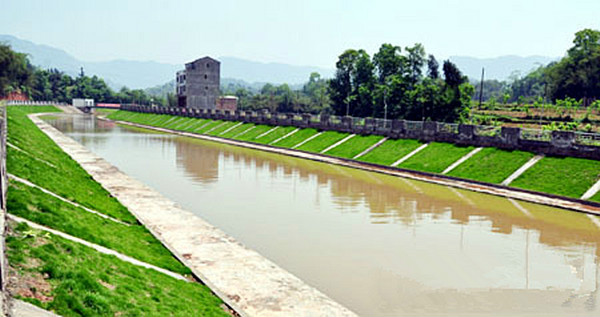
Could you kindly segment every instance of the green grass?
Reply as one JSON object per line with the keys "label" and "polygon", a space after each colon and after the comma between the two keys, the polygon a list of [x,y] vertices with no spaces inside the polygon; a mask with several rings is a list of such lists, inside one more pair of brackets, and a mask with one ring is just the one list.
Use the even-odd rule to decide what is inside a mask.
{"label": "green grass", "polygon": [[423,144],[420,141],[411,139],[397,139],[393,140],[391,139],[386,141],[372,151],[357,159],[357,160],[372,163],[389,166]]}
{"label": "green grass", "polygon": [[255,125],[252,123],[246,123],[236,127],[229,131],[218,136],[225,138],[232,138],[242,132]]}
{"label": "green grass", "polygon": [[555,157],[545,157],[535,164],[510,184],[510,186],[549,193],[571,197],[578,198],[582,195],[598,180],[600,172],[600,161],[567,157],[563,158]]}
{"label": "green grass", "polygon": [[456,161],[471,151],[475,147],[461,147],[448,143],[431,142],[428,146],[423,149],[410,158],[399,165],[398,167],[413,170],[436,173],[440,173],[449,166]]}
{"label": "green grass", "polygon": [[349,135],[348,133],[343,133],[335,131],[327,131],[309,141],[296,149],[305,151],[318,153]]}
{"label": "green grass", "polygon": [[170,252],[141,225],[125,225],[103,218],[60,200],[36,189],[17,182],[11,181],[7,197],[7,208],[10,213],[29,220],[69,234],[90,242],[101,245],[148,263],[176,272],[189,275],[190,270],[173,257]]}
{"label": "green grass", "polygon": [[256,127],[248,132],[234,138],[241,141],[245,141],[256,142],[253,140],[257,137],[273,128],[272,126],[266,125],[256,125]]}
{"label": "green grass", "polygon": [[206,133],[206,134],[210,135],[217,136],[222,132],[234,126],[240,122],[230,121],[225,121],[224,123],[216,128],[210,132]]}
{"label": "green grass", "polygon": [[194,130],[194,133],[204,134],[205,133],[213,128],[215,128],[225,122],[221,120],[216,120],[212,121],[212,120],[204,124],[197,129]]}
{"label": "green grass", "polygon": [[266,135],[260,138],[254,140],[254,142],[260,143],[263,144],[268,144],[272,142],[298,128],[291,126],[279,126],[277,129]]}
{"label": "green grass", "polygon": [[113,113],[117,111],[118,111],[118,109],[100,108],[95,108],[94,111],[95,113],[102,114],[108,114]]}
{"label": "green grass", "polygon": [[290,136],[276,143],[272,144],[274,146],[288,148],[290,148],[296,145],[310,137],[314,135],[319,132],[315,129],[309,128],[305,129],[302,129]]}
{"label": "green grass", "polygon": [[491,183],[500,183],[533,157],[534,153],[519,151],[508,151],[495,148],[484,148],[473,156],[452,170],[448,175],[458,177]]}
{"label": "green grass", "polygon": [[352,158],[367,149],[381,140],[384,136],[370,135],[366,136],[356,135],[342,144],[332,149],[324,154],[346,158]]}
{"label": "green grass", "polygon": [[16,297],[66,317],[75,316],[229,316],[221,307],[222,301],[213,295],[207,287],[201,284],[182,281],[152,270],[143,268],[120,260],[113,256],[102,254],[90,248],[41,231],[31,229],[27,225],[10,223],[10,236],[6,237],[7,254],[13,275],[18,277],[18,281],[10,286]]}
{"label": "green grass", "polygon": [[7,146],[7,171],[17,176],[28,180],[65,198],[79,203],[85,206],[129,223],[136,223],[136,219],[131,215],[127,209],[123,206],[103,188],[99,184],[92,180],[91,176],[66,154],[27,117],[27,113],[59,111],[52,107],[22,107],[12,106],[7,108],[8,114],[8,142],[24,151],[17,150],[12,147]]}

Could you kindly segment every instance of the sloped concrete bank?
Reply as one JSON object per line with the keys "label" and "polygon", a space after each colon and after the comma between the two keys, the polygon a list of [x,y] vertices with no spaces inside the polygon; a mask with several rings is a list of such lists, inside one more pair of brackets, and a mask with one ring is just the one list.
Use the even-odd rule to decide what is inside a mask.
{"label": "sloped concrete bank", "polygon": [[527,190],[488,183],[462,179],[449,176],[416,171],[352,160],[298,150],[282,148],[249,142],[241,141],[162,128],[122,121],[116,121],[104,118],[99,119],[115,122],[120,124],[190,137],[275,153],[354,168],[417,180],[489,194],[526,201],[570,210],[600,216],[600,203]]}
{"label": "sloped concrete bank", "polygon": [[83,146],[60,132],[39,118],[40,114],[31,114],[30,119],[64,151],[136,216],[138,220],[199,278],[241,316],[357,316],[354,313],[254,251],[249,249],[217,228],[211,225],[190,212],[183,209],[156,191],[123,173],[103,159],[92,153]]}

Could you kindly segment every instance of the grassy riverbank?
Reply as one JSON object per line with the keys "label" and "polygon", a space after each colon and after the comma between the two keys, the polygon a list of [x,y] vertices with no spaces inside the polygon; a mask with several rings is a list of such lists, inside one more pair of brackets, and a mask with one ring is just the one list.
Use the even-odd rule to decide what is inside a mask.
{"label": "grassy riverbank", "polygon": [[[55,310],[63,316],[81,316],[150,315],[154,316],[175,315],[181,316],[196,315],[227,315],[220,306],[222,302],[205,287],[194,283],[183,282],[154,271],[139,268],[110,256],[105,256],[95,251],[58,238],[37,232],[32,235],[30,230],[22,228],[11,232],[11,237],[7,238],[9,250],[9,264],[20,285],[11,289],[18,296],[39,306]],[[134,216],[49,138],[28,118],[27,114],[35,112],[56,112],[54,107],[18,107],[12,106],[7,109],[8,120],[7,171],[70,201],[113,218],[107,219],[82,208],[59,199],[41,190],[11,179],[7,197],[7,209],[9,213],[116,251],[134,258],[177,273],[188,275],[191,271],[175,258],[145,227],[138,223]],[[32,279],[44,285],[43,296],[39,296],[37,284],[27,284]],[[104,287],[103,281],[113,286]],[[41,236],[42,240],[36,240],[35,236]]]}
{"label": "grassy riverbank", "polygon": [[26,301],[66,317],[71,316],[228,316],[221,306],[222,302],[212,294],[206,286],[196,283],[178,280],[153,270],[143,268],[120,260],[112,256],[102,254],[90,248],[38,230],[34,230],[23,224],[10,223],[9,231],[10,235],[6,238],[7,252],[11,269],[11,281],[9,286],[15,297]]}
{"label": "grassy riverbank", "polygon": [[[578,198],[600,178],[600,162],[575,158],[544,158],[515,180],[510,186],[565,196]],[[492,148],[484,148],[449,172],[449,176],[499,184],[535,155],[533,153],[518,151],[508,151]],[[259,136],[273,128],[272,126],[247,123],[238,126],[224,134],[216,136],[244,141],[263,143],[285,148],[295,148],[305,151],[319,153],[349,135],[333,131],[326,131],[298,147],[298,144],[314,136],[320,131],[313,129],[300,129],[292,135],[274,142],[269,137],[269,142],[261,142]],[[463,147],[447,143],[432,142],[413,156],[401,163],[398,167],[410,170],[440,173],[474,149],[474,147]],[[395,140],[390,139],[356,160],[389,166],[422,145],[421,141],[406,139]],[[351,158],[382,139],[378,136],[355,136],[324,154],[347,158]],[[168,127],[163,124],[151,121],[158,115],[119,111],[107,116],[111,119],[126,121],[160,127]],[[291,127],[279,127],[270,133],[280,136],[297,128]],[[216,124],[223,121],[214,121],[203,119],[186,118],[192,121],[204,120],[210,124]],[[596,201],[600,201],[600,193],[590,199]],[[166,117],[177,120],[174,116],[159,115]],[[202,134],[202,130],[192,131]]]}

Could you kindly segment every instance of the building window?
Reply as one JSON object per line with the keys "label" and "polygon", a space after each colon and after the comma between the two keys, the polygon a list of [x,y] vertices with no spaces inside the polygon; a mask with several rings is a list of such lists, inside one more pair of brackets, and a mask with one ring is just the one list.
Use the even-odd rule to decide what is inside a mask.
{"label": "building window", "polygon": [[204,79],[207,79],[207,74],[205,74],[204,77]]}
{"label": "building window", "polygon": [[205,86],[205,90],[208,90],[208,86]]}
{"label": "building window", "polygon": [[209,68],[210,66],[209,62],[208,64],[207,62],[206,67]]}

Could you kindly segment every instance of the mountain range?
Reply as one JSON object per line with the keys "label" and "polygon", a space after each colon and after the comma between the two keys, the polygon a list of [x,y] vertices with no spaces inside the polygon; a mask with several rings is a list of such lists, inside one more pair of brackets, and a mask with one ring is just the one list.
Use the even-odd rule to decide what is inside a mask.
{"label": "mountain range", "polygon": [[[184,60],[180,65],[147,61],[117,60],[99,62],[92,62],[80,60],[61,49],[45,45],[38,44],[9,35],[0,35],[0,41],[9,44],[16,51],[28,54],[32,64],[42,68],[55,68],[73,76],[79,74],[82,67],[87,75],[96,75],[102,78],[114,89],[119,89],[123,86],[134,89],[140,89],[164,85],[173,80],[176,71],[183,68]],[[311,72],[319,72],[324,78],[333,77],[334,69],[322,68],[310,66],[301,66],[278,63],[265,63],[225,56],[217,58],[221,61],[221,71],[222,83],[226,84],[230,83],[250,87],[259,87],[266,82],[276,84],[287,83],[293,86],[298,86],[307,81]],[[559,58],[539,56],[522,57],[516,56],[503,56],[495,58],[479,58],[464,56],[453,56],[449,58],[472,80],[478,80],[481,75],[481,68],[486,67],[486,79],[506,80],[515,70],[524,75],[540,65],[544,65]]]}

